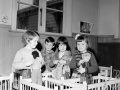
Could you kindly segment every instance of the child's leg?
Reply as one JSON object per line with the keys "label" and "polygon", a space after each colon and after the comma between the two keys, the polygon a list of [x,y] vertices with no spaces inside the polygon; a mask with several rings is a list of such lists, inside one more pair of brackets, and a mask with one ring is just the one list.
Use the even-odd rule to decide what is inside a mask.
{"label": "child's leg", "polygon": [[42,85],[42,75],[40,70],[39,69],[37,74],[38,76],[37,80],[38,78],[38,84],[41,85]]}
{"label": "child's leg", "polygon": [[32,72],[32,76],[31,74],[32,81],[33,83],[37,83],[38,79],[38,70],[37,69],[33,69]]}

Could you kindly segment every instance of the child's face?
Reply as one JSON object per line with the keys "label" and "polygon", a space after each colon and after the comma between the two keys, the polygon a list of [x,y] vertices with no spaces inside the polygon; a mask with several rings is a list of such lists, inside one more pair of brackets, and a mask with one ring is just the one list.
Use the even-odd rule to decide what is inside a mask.
{"label": "child's face", "polygon": [[59,47],[58,47],[61,52],[67,51],[66,50],[67,46],[64,44],[59,44]]}
{"label": "child's face", "polygon": [[29,47],[32,49],[36,47],[38,43],[39,37],[40,36],[37,36],[35,37],[31,40],[28,42]]}
{"label": "child's face", "polygon": [[51,50],[54,46],[53,47],[53,43],[49,42],[45,42],[45,47],[47,51]]}
{"label": "child's face", "polygon": [[81,52],[85,52],[87,49],[87,45],[86,41],[83,40],[80,42],[81,41],[77,42],[77,49]]}

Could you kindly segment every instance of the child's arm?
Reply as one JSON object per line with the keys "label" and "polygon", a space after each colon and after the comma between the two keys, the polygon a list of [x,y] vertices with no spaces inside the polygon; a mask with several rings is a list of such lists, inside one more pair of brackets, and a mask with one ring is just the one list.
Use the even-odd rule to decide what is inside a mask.
{"label": "child's arm", "polygon": [[69,64],[69,66],[71,69],[75,69],[79,67],[78,64],[79,60],[76,60],[74,55],[73,55]]}
{"label": "child's arm", "polygon": [[81,66],[85,61],[83,59],[79,60],[79,62],[77,64],[77,66]]}
{"label": "child's arm", "polygon": [[18,69],[23,69],[27,67],[28,66],[32,65],[34,63],[31,61],[27,63],[24,62],[23,57],[23,53],[20,51],[18,51],[15,56],[12,66],[13,68]]}
{"label": "child's arm", "polygon": [[93,53],[91,53],[91,57],[89,63],[90,61],[90,65],[86,68],[86,72],[91,73],[93,73],[97,71],[98,69],[98,65],[95,57]]}
{"label": "child's arm", "polygon": [[98,66],[96,60],[96,59],[93,53],[85,53],[85,55],[84,53],[82,57],[84,62],[84,63],[89,64],[85,67],[81,66],[78,70],[78,72],[82,73],[86,72],[87,73],[93,73],[97,71],[98,70]]}

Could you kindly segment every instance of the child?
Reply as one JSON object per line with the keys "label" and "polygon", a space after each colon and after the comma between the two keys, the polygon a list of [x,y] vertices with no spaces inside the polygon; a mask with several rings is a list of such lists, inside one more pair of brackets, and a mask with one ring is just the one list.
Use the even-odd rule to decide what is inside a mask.
{"label": "child", "polygon": [[50,37],[47,37],[45,40],[45,46],[43,51],[41,52],[43,57],[44,57],[45,64],[46,68],[46,73],[47,71],[51,72],[52,70],[52,68],[51,68],[54,64],[53,63],[55,52],[55,42],[54,38]]}
{"label": "child", "polygon": [[55,55],[54,65],[55,63],[56,65],[56,67],[53,72],[53,78],[60,80],[62,76],[63,77],[65,78],[63,79],[68,79],[70,74],[69,61],[70,63],[71,57],[71,50],[69,46],[68,41],[66,37],[60,36],[62,37],[59,37],[56,43],[56,45],[58,49],[58,51]]}
{"label": "child", "polygon": [[[32,78],[32,82],[34,82],[40,84],[42,83],[41,77],[42,79],[40,68],[41,66],[44,62],[40,52],[36,49],[36,46],[38,42],[39,38],[39,36],[37,32],[31,31],[26,31],[23,35],[22,37],[22,41],[24,45],[24,47],[17,51],[17,52],[14,59],[12,66],[12,71],[15,72],[16,70],[20,70],[24,71],[22,73],[22,77],[24,78],[28,78],[28,75],[30,78],[30,74],[28,73],[28,69],[35,69],[39,69],[39,72],[34,72],[34,70],[33,70],[32,75],[36,75],[35,76],[31,76],[35,78]],[[33,51],[37,51],[39,54],[39,55],[35,60],[32,54]],[[35,79],[38,78],[37,75],[38,77],[39,75],[39,80]]]}
{"label": "child", "polygon": [[76,44],[77,48],[76,46],[76,51],[71,61],[69,66],[71,67],[69,68],[73,69],[73,72],[72,77],[80,77],[80,80],[82,84],[85,79],[87,82],[88,83],[90,83],[91,79],[90,81],[91,77],[91,74],[97,71],[98,69],[98,65],[96,61],[96,59],[93,53],[89,51],[88,52],[88,48],[90,48],[90,44],[88,40],[87,36],[83,35],[78,35],[80,34],[76,35],[75,40],[76,40]]}

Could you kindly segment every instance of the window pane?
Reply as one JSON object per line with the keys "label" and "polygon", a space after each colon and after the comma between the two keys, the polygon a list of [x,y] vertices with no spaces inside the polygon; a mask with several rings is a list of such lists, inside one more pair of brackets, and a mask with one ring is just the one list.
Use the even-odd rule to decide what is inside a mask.
{"label": "window pane", "polygon": [[47,8],[46,19],[46,32],[60,33],[62,33],[63,21],[63,13],[54,11],[52,10],[48,10]]}
{"label": "window pane", "polygon": [[50,8],[59,10],[63,10],[63,0],[47,0],[47,8]]}
{"label": "window pane", "polygon": [[63,10],[62,12],[63,8],[63,0],[47,0],[47,4],[46,17],[46,32],[61,33],[62,33],[63,25]]}
{"label": "window pane", "polygon": [[38,30],[38,7],[34,7],[29,5],[21,4],[19,2],[18,6],[17,15],[17,29],[28,30]]}
{"label": "window pane", "polygon": [[38,7],[39,3],[39,0],[18,0],[18,2],[20,2],[32,5],[37,5]]}

